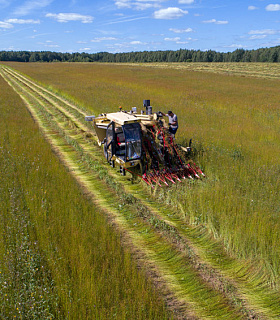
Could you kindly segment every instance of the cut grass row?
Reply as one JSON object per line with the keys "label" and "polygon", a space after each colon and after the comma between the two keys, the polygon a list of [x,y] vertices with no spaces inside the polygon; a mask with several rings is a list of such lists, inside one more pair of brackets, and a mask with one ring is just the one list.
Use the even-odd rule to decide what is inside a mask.
{"label": "cut grass row", "polygon": [[195,292],[195,290],[192,291]]}
{"label": "cut grass row", "polygon": [[158,295],[140,271],[128,251],[122,247],[120,237],[108,223],[104,212],[97,203],[93,204],[83,194],[67,170],[59,161],[43,138],[19,96],[0,78],[1,94],[0,101],[1,115],[0,158],[1,156],[0,197],[1,218],[0,227],[0,281],[1,291],[0,314],[1,319],[115,319],[144,319],[149,318],[162,319],[173,318],[165,308],[162,300],[158,299]]}

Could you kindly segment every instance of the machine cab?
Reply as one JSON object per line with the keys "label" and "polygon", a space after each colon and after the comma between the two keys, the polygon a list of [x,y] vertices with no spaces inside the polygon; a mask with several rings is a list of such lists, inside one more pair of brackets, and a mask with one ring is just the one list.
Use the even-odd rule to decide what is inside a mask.
{"label": "machine cab", "polygon": [[104,148],[107,150],[107,160],[110,161],[113,157],[117,158],[123,162],[129,162],[141,159],[142,152],[141,133],[141,127],[139,123],[131,123],[120,125],[112,121],[107,128],[106,135],[106,140]]}

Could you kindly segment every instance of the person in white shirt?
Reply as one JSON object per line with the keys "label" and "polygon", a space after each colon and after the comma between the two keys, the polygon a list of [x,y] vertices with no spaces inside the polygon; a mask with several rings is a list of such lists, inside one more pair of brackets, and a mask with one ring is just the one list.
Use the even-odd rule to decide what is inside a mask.
{"label": "person in white shirt", "polygon": [[168,113],[166,114],[163,113],[164,116],[168,116],[169,120],[169,131],[175,138],[175,135],[178,129],[178,120],[177,115],[172,112],[173,111],[168,111]]}

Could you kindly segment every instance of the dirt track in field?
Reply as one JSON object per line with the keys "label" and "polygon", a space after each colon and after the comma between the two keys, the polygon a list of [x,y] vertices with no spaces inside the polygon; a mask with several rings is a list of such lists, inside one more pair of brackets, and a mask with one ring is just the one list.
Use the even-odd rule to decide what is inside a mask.
{"label": "dirt track in field", "polygon": [[[149,189],[140,180],[133,184],[126,178],[121,176],[105,162],[102,151],[97,144],[94,132],[90,124],[84,121],[86,111],[73,104],[19,73],[7,67],[0,67],[0,74],[14,89],[24,101],[28,109],[57,154],[80,184],[87,196],[91,197],[94,203],[103,208],[108,213],[108,218],[124,236],[125,245],[129,245],[140,265],[154,281],[165,297],[167,303],[176,313],[179,319],[276,319],[278,314],[274,310],[264,306],[261,300],[261,296],[254,299],[256,293],[250,289],[250,283],[238,278],[232,268],[220,269],[211,259],[207,259],[207,248],[195,241],[195,236],[200,233],[194,227],[187,225],[177,212],[167,206],[159,203],[151,197]],[[232,258],[232,266],[237,263]]]}

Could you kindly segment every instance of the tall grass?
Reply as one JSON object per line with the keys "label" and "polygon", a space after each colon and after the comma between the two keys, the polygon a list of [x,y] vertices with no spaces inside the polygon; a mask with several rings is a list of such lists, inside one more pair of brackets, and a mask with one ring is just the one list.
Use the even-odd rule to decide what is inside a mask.
{"label": "tall grass", "polygon": [[128,250],[122,246],[122,239],[108,222],[103,211],[97,206],[92,204],[53,153],[49,145],[43,138],[19,97],[1,78],[0,83],[1,90],[0,105],[1,118],[0,125],[1,134],[0,139],[0,206],[2,217],[0,224],[0,289],[2,299],[0,303],[0,316],[4,319],[18,318],[51,319],[165,319],[173,317],[166,311],[164,303],[159,297],[154,288],[137,267]]}
{"label": "tall grass", "polygon": [[280,272],[279,267],[279,174],[278,160],[280,155],[279,132],[278,128],[280,115],[279,104],[279,80],[234,76],[185,70],[145,68],[140,66],[128,66],[97,64],[50,64],[46,65],[30,64],[26,65],[13,64],[19,70],[44,83],[66,94],[86,107],[92,113],[117,110],[119,105],[127,109],[133,106],[141,106],[143,99],[150,99],[155,110],[165,111],[172,109],[179,117],[178,143],[183,143],[190,138],[194,138],[194,146],[198,152],[198,160],[207,175],[207,181],[190,185],[186,183],[167,191],[161,190],[166,201],[174,203],[181,208],[182,217],[192,224],[205,225],[215,237],[222,240],[229,253],[241,259],[252,259],[259,268],[266,274],[265,282],[277,287]]}

